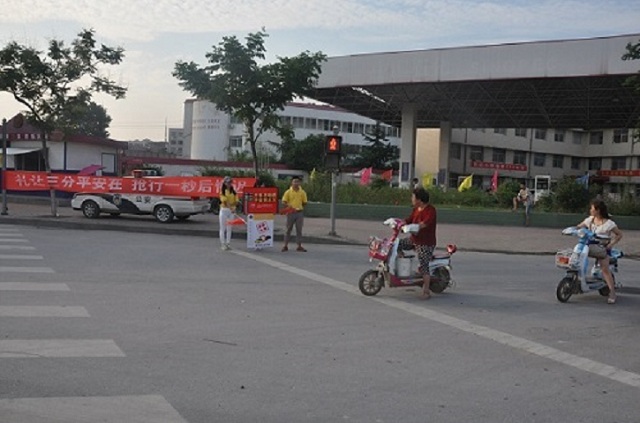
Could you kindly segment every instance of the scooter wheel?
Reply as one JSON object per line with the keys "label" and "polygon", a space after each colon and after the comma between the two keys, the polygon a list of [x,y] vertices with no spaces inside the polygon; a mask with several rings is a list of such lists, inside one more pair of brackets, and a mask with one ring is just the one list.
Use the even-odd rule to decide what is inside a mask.
{"label": "scooter wheel", "polygon": [[430,290],[435,293],[442,293],[449,285],[451,278],[450,273],[447,269],[443,267],[439,267],[434,270],[431,276]]}
{"label": "scooter wheel", "polygon": [[607,286],[598,290],[599,294],[602,296],[608,296],[610,292],[610,290],[608,286]]}
{"label": "scooter wheel", "polygon": [[557,287],[556,294],[558,301],[566,303],[572,295],[574,290],[574,282],[573,278],[569,277],[564,277],[559,283]]}
{"label": "scooter wheel", "polygon": [[362,294],[366,296],[373,296],[380,292],[382,288],[383,284],[383,276],[376,270],[369,270],[360,277],[358,286]]}

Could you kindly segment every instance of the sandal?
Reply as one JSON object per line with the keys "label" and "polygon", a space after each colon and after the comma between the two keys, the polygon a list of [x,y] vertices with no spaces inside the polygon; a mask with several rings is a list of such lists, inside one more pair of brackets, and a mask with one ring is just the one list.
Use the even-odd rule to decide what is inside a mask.
{"label": "sandal", "polygon": [[607,303],[610,304],[615,304],[616,302],[616,298],[617,300],[616,296],[609,296],[607,300]]}

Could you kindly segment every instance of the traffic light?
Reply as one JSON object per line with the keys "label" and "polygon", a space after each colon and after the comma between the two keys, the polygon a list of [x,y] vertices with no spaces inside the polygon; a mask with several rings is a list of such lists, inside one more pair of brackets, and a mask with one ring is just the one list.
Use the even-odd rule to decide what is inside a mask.
{"label": "traffic light", "polygon": [[325,154],[334,154],[338,155],[341,153],[342,137],[335,135],[331,135],[326,137],[325,144]]}
{"label": "traffic light", "polygon": [[332,170],[339,170],[340,164],[341,151],[342,143],[342,137],[337,135],[330,135],[325,137],[325,168]]}

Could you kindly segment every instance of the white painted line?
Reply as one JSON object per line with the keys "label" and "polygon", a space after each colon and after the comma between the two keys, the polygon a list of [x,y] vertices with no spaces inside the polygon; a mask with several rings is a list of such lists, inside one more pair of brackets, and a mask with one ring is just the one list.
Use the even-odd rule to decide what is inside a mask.
{"label": "white painted line", "polygon": [[64,283],[52,283],[18,282],[0,282],[0,291],[69,291],[68,285]]}
{"label": "white painted line", "polygon": [[0,243],[25,243],[30,242],[26,239],[0,239]]}
{"label": "white painted line", "polygon": [[[583,357],[565,352],[539,343],[453,317],[440,312],[431,311],[423,306],[417,306],[391,298],[377,297],[368,297],[372,300],[417,316],[449,326],[465,332],[473,334],[516,349],[594,374],[640,389],[640,374],[627,371]],[[257,261],[275,268],[301,276],[356,295],[362,295],[357,287],[343,282],[320,275],[273,260],[243,251],[232,250],[232,252],[243,257]]]}
{"label": "white painted line", "polygon": [[76,306],[0,306],[0,317],[89,317],[89,313],[84,307]]}
{"label": "white painted line", "polygon": [[0,414],[3,422],[46,423],[59,422],[76,423],[187,423],[171,405],[161,395],[148,395],[144,396],[88,397],[0,399]]}
{"label": "white painted line", "polygon": [[20,267],[4,266],[0,266],[0,273],[9,273],[13,272],[14,273],[55,273],[53,269],[48,267]]}
{"label": "white painted line", "polygon": [[13,227],[9,227],[6,225],[0,225],[0,232],[16,232],[20,229]]}
{"label": "white painted line", "polygon": [[39,255],[24,255],[4,254],[0,254],[0,259],[13,260],[13,259],[20,260],[43,260],[44,258],[43,256]]}
{"label": "white painted line", "polygon": [[124,357],[125,355],[119,347],[111,340],[77,340],[65,339],[43,340],[34,339],[36,340],[0,340],[0,358],[77,358],[82,357],[86,358],[107,357]]}
{"label": "white painted line", "polygon": [[31,246],[11,245],[0,245],[0,250],[35,250],[35,247]]}
{"label": "white painted line", "polygon": [[11,232],[9,233],[0,231],[0,237],[13,237],[22,238],[25,236],[21,234],[16,232]]}

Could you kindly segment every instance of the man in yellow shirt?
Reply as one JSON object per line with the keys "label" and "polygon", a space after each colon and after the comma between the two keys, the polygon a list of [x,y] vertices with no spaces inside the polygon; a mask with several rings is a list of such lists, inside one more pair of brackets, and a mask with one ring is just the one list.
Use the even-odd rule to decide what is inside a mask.
{"label": "man in yellow shirt", "polygon": [[282,201],[286,207],[293,210],[287,214],[286,231],[284,238],[284,245],[281,250],[284,252],[288,251],[288,245],[291,233],[295,224],[296,232],[296,242],[298,246],[296,250],[300,252],[304,252],[308,251],[302,246],[302,232],[304,220],[303,210],[307,203],[307,194],[301,187],[301,181],[299,177],[293,177],[291,181],[291,187],[283,194]]}

